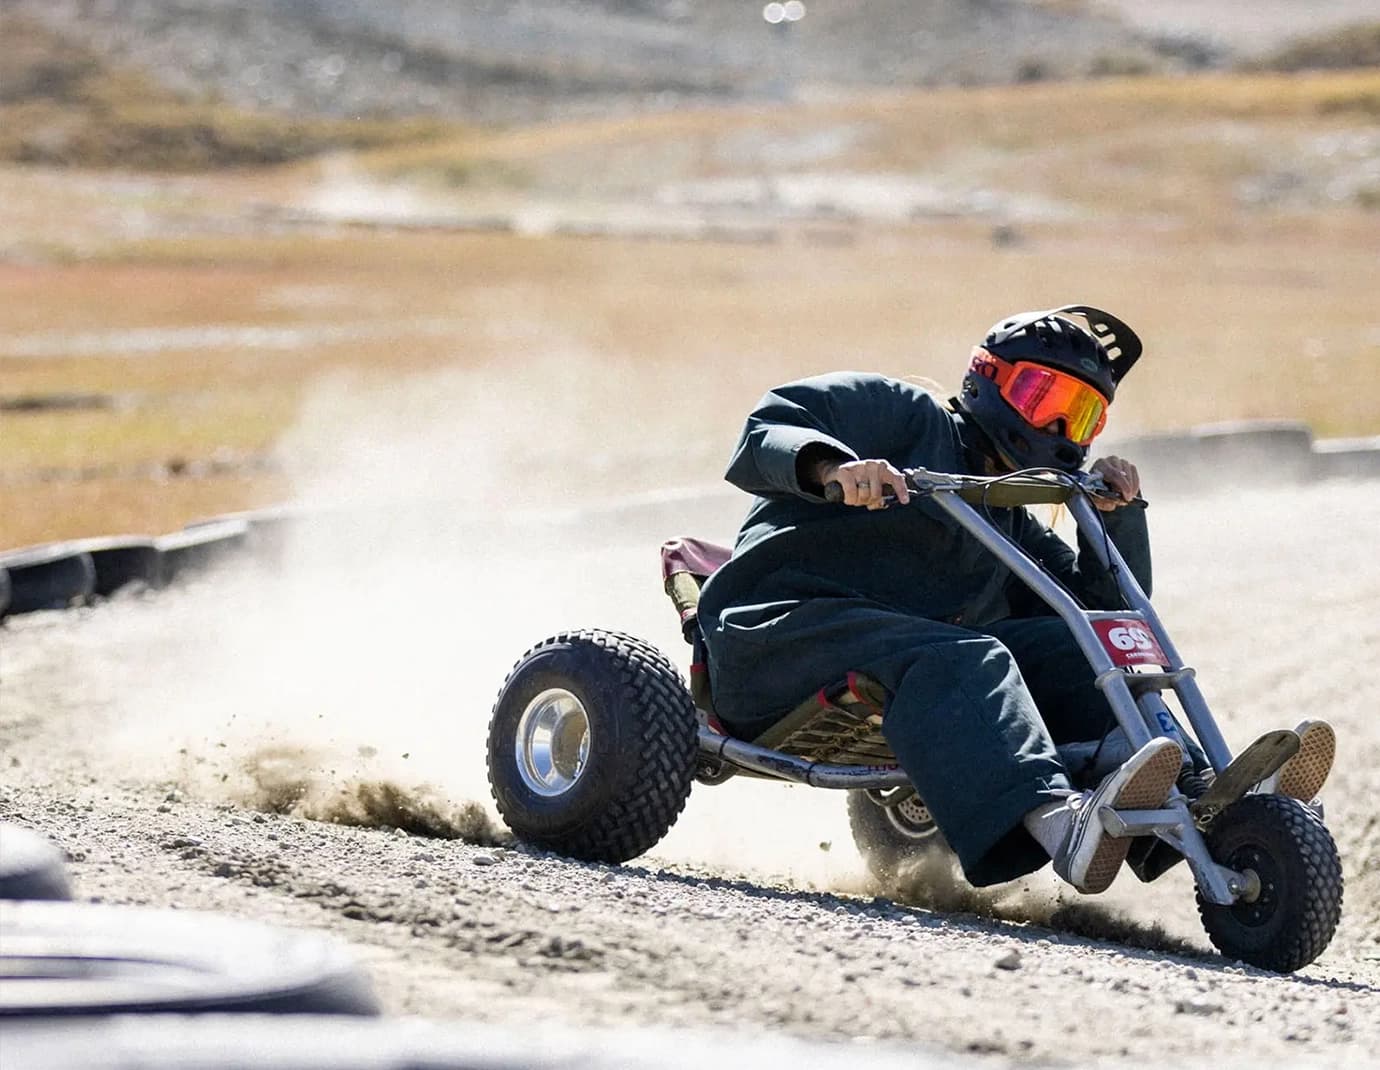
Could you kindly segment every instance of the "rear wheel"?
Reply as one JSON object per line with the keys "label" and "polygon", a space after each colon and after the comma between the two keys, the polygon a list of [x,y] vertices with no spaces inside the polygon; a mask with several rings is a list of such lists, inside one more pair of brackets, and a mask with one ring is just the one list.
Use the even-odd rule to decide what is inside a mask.
{"label": "rear wheel", "polygon": [[895,881],[906,863],[929,858],[952,857],[950,849],[928,809],[918,795],[914,794],[889,806],[872,792],[848,791],[847,805],[850,827],[854,841],[871,874],[886,884]]}
{"label": "rear wheel", "polygon": [[530,649],[512,670],[500,693],[489,725],[488,769],[491,788],[502,818],[519,839],[580,859],[620,863],[644,853],[664,836],[683,809],[692,781],[698,724],[690,696],[675,666],[650,644],[629,635],[592,629],[558,635]]}
{"label": "rear wheel", "polygon": [[1212,904],[1198,894],[1199,911],[1211,942],[1225,955],[1268,970],[1290,973],[1312,962],[1327,947],[1339,922],[1343,890],[1341,866],[1334,840],[1316,814],[1295,799],[1271,794],[1247,795],[1224,810],[1210,825],[1206,837],[1211,856],[1220,864],[1245,875],[1250,883],[1246,895],[1231,905]]}

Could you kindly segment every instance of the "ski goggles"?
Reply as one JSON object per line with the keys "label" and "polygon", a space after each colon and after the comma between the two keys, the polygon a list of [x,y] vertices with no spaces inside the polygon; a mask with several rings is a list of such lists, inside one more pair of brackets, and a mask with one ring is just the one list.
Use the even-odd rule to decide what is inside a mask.
{"label": "ski goggles", "polygon": [[1101,393],[1081,379],[1056,369],[1026,361],[1008,362],[979,347],[973,355],[972,370],[995,383],[1002,398],[1036,429],[1043,429],[1056,420],[1064,423],[1064,436],[1079,445],[1088,445],[1104,427],[1109,402]]}

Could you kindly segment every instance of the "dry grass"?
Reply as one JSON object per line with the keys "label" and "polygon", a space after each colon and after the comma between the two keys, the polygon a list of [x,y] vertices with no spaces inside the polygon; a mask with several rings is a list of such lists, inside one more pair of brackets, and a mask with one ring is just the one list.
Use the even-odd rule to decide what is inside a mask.
{"label": "dry grass", "polygon": [[[782,226],[777,243],[750,245],[325,228],[265,229],[254,204],[291,204],[321,179],[317,165],[176,180],[131,180],[27,170],[0,171],[0,234],[9,235],[10,262],[0,261],[0,399],[65,391],[113,394],[129,402],[108,412],[0,415],[0,477],[5,489],[0,546],[131,528],[158,529],[295,493],[305,469],[356,467],[417,437],[449,448],[441,477],[462,486],[470,468],[601,481],[631,462],[646,480],[679,483],[715,480],[745,411],[765,388],[788,377],[848,366],[922,375],[954,385],[972,341],[1002,314],[1074,300],[1107,306],[1142,331],[1148,354],[1119,398],[1111,430],[1119,435],[1235,418],[1303,418],[1323,436],[1380,432],[1380,337],[1373,294],[1380,291],[1380,215],[1353,201],[1249,206],[1236,193],[1266,158],[1303,166],[1279,148],[1331,135],[1375,136],[1371,117],[1333,105],[1380,91],[1380,74],[1188,79],[891,96],[770,112],[696,112],[520,131],[462,145],[475,159],[522,172],[543,195],[642,197],[667,177],[710,177],[760,165],[726,150],[854,127],[862,132],[831,167],[948,175],[1020,193],[1053,193],[1080,208],[1076,221],[1020,226],[1016,245],[994,245],[990,222],[957,219],[846,226],[848,244],[814,244],[810,227]],[[212,458],[218,455],[264,455],[287,474],[148,481],[35,482],[35,469]],[[453,157],[429,146],[372,155],[358,166],[378,174],[429,173]],[[111,205],[131,197],[156,226],[131,231]]]}
{"label": "dry grass", "polygon": [[224,513],[270,505],[282,499],[288,488],[284,481],[270,477],[225,476],[209,478],[128,479],[114,478],[6,484],[0,483],[5,502],[0,548],[33,545],[56,540],[94,535],[133,534],[159,534],[177,530],[192,521]]}
{"label": "dry grass", "polygon": [[[528,183],[555,188],[644,188],[659,181],[761,172],[780,145],[819,131],[856,128],[864,134],[830,156],[829,167],[933,172],[955,155],[1064,155],[1070,148],[1083,155],[1149,136],[1153,139],[1240,122],[1288,130],[1340,115],[1345,123],[1376,114],[1380,69],[1294,76],[1275,74],[1132,78],[963,89],[854,94],[833,103],[804,106],[684,110],[654,115],[522,128],[481,138],[470,132],[462,138],[377,150],[361,157],[376,173],[391,177],[445,172],[459,164],[506,181],[516,172]],[[1158,161],[1165,170],[1180,165],[1173,156]],[[783,167],[787,170],[816,166],[809,162]]]}

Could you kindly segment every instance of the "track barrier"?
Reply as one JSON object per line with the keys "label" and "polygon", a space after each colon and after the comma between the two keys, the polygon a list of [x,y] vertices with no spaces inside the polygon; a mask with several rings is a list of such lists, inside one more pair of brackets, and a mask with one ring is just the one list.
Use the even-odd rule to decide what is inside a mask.
{"label": "track barrier", "polygon": [[95,566],[90,554],[63,543],[28,548],[0,555],[0,567],[8,573],[9,595],[5,613],[14,614],[53,609],[62,609],[87,602],[95,590]]}

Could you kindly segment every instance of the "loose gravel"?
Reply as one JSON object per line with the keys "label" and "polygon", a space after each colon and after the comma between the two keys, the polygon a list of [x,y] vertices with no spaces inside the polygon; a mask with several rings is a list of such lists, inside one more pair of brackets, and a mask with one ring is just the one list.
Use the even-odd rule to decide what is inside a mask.
{"label": "loose gravel", "polygon": [[[815,1040],[868,1040],[1000,1065],[1172,1061],[1186,1065],[1372,1065],[1380,1037],[1380,826],[1371,807],[1380,787],[1376,681],[1342,667],[1368,665],[1380,652],[1372,618],[1380,580],[1366,536],[1380,525],[1374,485],[1337,483],[1303,489],[1159,502],[1153,507],[1161,613],[1195,662],[1232,743],[1308,715],[1330,715],[1343,742],[1327,805],[1349,880],[1343,925],[1327,954],[1299,975],[1283,978],[1222,960],[1198,932],[1183,866],[1149,887],[1124,874],[1110,894],[1092,901],[1060,893],[1047,872],[990,894],[870,886],[848,841],[837,796],[762,784],[696,789],[679,827],[650,857],[619,867],[575,863],[512,843],[494,822],[481,782],[483,727],[493,690],[520,649],[572,619],[640,631],[679,659],[673,613],[644,573],[655,539],[636,516],[550,540],[514,532],[410,572],[397,560],[357,563],[346,593],[291,558],[278,573],[226,571],[157,595],[128,593],[96,608],[12,618],[0,633],[0,817],[47,834],[66,851],[81,898],[219,911],[330,934],[349,943],[372,976],[389,1014],[505,1027],[729,1029]],[[469,625],[456,622],[458,605],[493,605],[498,590],[519,610]],[[686,530],[722,536],[726,511],[687,509]]]}

